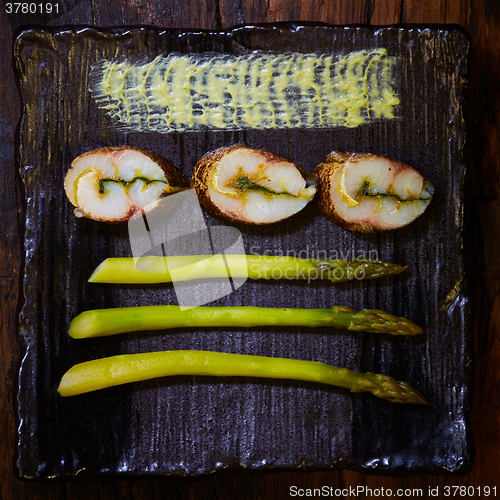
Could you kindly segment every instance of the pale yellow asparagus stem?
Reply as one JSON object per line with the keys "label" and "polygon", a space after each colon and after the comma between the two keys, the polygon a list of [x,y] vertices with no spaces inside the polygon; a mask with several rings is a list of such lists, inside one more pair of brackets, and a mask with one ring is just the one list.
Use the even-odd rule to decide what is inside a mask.
{"label": "pale yellow asparagus stem", "polygon": [[407,267],[377,260],[312,259],[287,256],[240,255],[198,255],[196,256],[180,256],[164,257],[152,256],[139,259],[129,258],[108,258],[99,265],[87,281],[97,283],[144,284],[216,278],[227,278],[228,274],[231,278],[307,280],[321,279],[342,282],[355,279],[367,279],[384,277],[401,273]]}
{"label": "pale yellow asparagus stem", "polygon": [[238,376],[300,380],[338,386],[354,392],[369,392],[377,397],[385,399],[391,402],[407,404],[428,404],[425,398],[417,391],[404,382],[398,381],[386,375],[356,372],[348,369],[333,366],[321,362],[215,352],[183,350],[185,351],[166,351],[137,354],[121,355],[90,361],[75,365],[63,375],[58,390],[62,396],[72,396],[118,385],[173,375],[202,375],[228,377]]}
{"label": "pale yellow asparagus stem", "polygon": [[345,328],[350,330],[397,335],[414,335],[422,333],[422,329],[405,318],[395,316],[380,310],[369,310],[355,311],[351,308],[338,306],[328,309],[269,308],[245,306],[217,307],[196,307],[185,309],[175,305],[165,305],[161,306],[138,306],[85,311],[74,318],[69,329],[69,335],[75,338],[85,338],[112,335],[134,331],[157,330],[174,328],[197,327],[246,327],[269,326],[296,326]]}

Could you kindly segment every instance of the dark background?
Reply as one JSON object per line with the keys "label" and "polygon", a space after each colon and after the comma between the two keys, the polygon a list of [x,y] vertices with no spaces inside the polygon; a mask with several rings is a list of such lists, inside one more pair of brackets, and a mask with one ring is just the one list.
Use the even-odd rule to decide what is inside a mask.
{"label": "dark background", "polygon": [[[496,486],[500,497],[500,454],[499,425],[500,389],[498,385],[500,360],[499,328],[500,324],[500,259],[496,250],[500,242],[497,230],[500,225],[500,149],[499,145],[500,97],[500,3],[496,1],[452,0],[322,0],[214,1],[176,0],[166,3],[138,0],[119,3],[82,0],[59,1],[59,15],[7,14],[3,2],[1,11],[0,132],[0,209],[1,213],[0,248],[0,322],[0,499],[127,498],[259,499],[290,498],[290,485],[302,488],[319,488],[324,485],[340,488],[366,486],[373,489],[422,488],[426,498],[429,487],[439,486],[442,499],[444,485],[476,487],[476,493],[468,498],[479,498],[477,487]],[[469,103],[469,132],[470,162],[466,188],[470,198],[468,218],[472,223],[467,232],[471,254],[471,291],[474,301],[474,329],[476,349],[476,375],[472,417],[472,428],[476,449],[476,458],[472,471],[459,477],[442,475],[388,476],[365,475],[349,471],[259,473],[253,472],[222,472],[198,479],[163,478],[155,480],[85,481],[36,483],[19,481],[14,475],[17,373],[20,352],[16,331],[22,259],[20,208],[21,195],[16,180],[14,156],[14,136],[20,113],[20,101],[12,69],[12,39],[16,28],[28,24],[53,25],[84,24],[102,27],[129,24],[150,24],[161,27],[219,29],[242,23],[273,22],[290,20],[319,21],[335,24],[455,23],[467,28],[472,39]]]}

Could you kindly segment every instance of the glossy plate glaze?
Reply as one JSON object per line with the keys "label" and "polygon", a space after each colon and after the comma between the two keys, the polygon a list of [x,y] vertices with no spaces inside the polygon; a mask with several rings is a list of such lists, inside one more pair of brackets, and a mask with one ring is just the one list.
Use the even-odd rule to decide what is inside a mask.
{"label": "glossy plate glaze", "polygon": [[[15,62],[23,103],[17,159],[25,191],[25,257],[24,296],[19,328],[24,357],[19,372],[19,423],[17,464],[20,476],[27,478],[82,475],[135,474],[196,475],[222,469],[261,469],[346,467],[380,472],[463,471],[470,465],[472,450],[468,420],[471,397],[472,343],[469,327],[469,298],[464,288],[463,193],[465,132],[464,111],[469,45],[468,37],[456,27],[335,27],[324,25],[283,24],[235,28],[220,32],[158,30],[148,27],[101,30],[85,27],[24,30],[15,42]],[[265,227],[240,228],[247,253],[295,252],[298,256],[335,255],[351,258],[375,251],[379,258],[407,265],[408,271],[391,279],[335,285],[324,282],[248,281],[234,293],[216,301],[214,305],[238,305],[306,307],[350,306],[354,308],[380,308],[411,319],[424,328],[424,336],[406,338],[295,328],[177,330],[86,340],[71,340],[66,333],[72,317],[88,308],[177,303],[172,285],[132,286],[87,284],[87,280],[97,265],[108,256],[130,256],[127,227],[77,219],[64,193],[63,180],[72,160],[83,152],[102,146],[129,144],[164,154],[189,177],[196,162],[206,152],[238,141],[277,153],[312,171],[333,150],[373,152],[397,158],[415,167],[436,186],[436,194],[426,213],[407,228],[376,235],[353,234],[325,220],[312,205],[291,219]],[[352,128],[223,131],[213,130],[168,133],[122,130],[96,105],[88,91],[91,66],[106,57],[146,61],[173,51],[188,54],[208,51],[241,55],[254,51],[344,54],[382,46],[400,61],[394,78],[401,101],[394,120],[382,120]],[[429,398],[430,407],[399,406],[365,394],[295,381],[177,377],[134,384],[64,399],[56,391],[61,375],[75,363],[102,356],[166,349],[202,349],[323,361],[357,370],[384,373],[409,383]],[[207,225],[221,224],[206,216]]]}

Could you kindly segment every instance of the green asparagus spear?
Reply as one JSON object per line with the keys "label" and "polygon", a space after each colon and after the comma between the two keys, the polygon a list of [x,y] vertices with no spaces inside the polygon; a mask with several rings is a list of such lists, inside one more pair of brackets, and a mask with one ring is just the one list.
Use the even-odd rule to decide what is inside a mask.
{"label": "green asparagus spear", "polygon": [[366,309],[358,312],[348,307],[335,306],[330,309],[305,309],[252,307],[246,306],[181,308],[176,305],[164,305],[162,306],[146,306],[115,308],[85,311],[74,318],[70,324],[69,335],[74,338],[85,338],[111,335],[134,331],[155,330],[189,327],[229,327],[284,326],[330,327],[377,333],[386,333],[394,335],[414,335],[422,333],[422,329],[407,319],[389,314],[383,311]]}
{"label": "green asparagus spear", "polygon": [[428,404],[425,398],[416,390],[405,383],[386,375],[356,372],[349,369],[332,366],[321,362],[215,352],[183,350],[185,351],[166,351],[137,354],[120,355],[86,362],[73,366],[63,375],[58,390],[62,396],[71,396],[123,384],[160,377],[178,375],[241,376],[300,380],[333,385],[348,389],[352,392],[369,392],[376,396],[395,403],[412,404]]}
{"label": "green asparagus spear", "polygon": [[342,282],[355,279],[370,279],[390,276],[403,272],[407,267],[378,260],[308,259],[287,256],[247,255],[214,255],[210,256],[185,256],[163,257],[154,256],[144,257],[139,260],[132,258],[108,258],[101,263],[87,281],[97,283],[144,284],[214,278],[227,278],[228,274],[233,278],[307,280],[325,279],[334,282]]}

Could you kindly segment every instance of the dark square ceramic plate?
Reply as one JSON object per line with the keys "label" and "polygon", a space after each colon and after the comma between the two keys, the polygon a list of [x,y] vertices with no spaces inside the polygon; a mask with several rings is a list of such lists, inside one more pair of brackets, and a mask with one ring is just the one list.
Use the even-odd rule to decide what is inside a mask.
{"label": "dark square ceramic plate", "polygon": [[[225,468],[272,469],[346,467],[382,471],[462,471],[470,464],[472,447],[468,430],[468,411],[471,398],[472,344],[468,329],[469,299],[464,289],[463,194],[465,128],[464,109],[469,43],[467,36],[456,27],[341,27],[288,24],[237,28],[221,32],[183,32],[142,27],[101,30],[84,27],[24,30],[15,41],[15,62],[23,103],[18,145],[18,163],[25,190],[25,255],[24,302],[19,325],[24,354],[19,374],[19,426],[17,463],[20,475],[27,478],[125,473],[195,475]],[[374,236],[350,233],[325,220],[312,205],[292,219],[269,227],[241,228],[247,251],[275,253],[290,250],[310,256],[319,251],[346,253],[377,251],[379,258],[408,265],[407,272],[391,279],[343,284],[249,281],[236,292],[215,302],[220,305],[319,307],[341,304],[356,308],[379,308],[412,319],[423,327],[425,333],[417,339],[293,328],[170,331],[79,341],[68,338],[67,329],[72,317],[86,309],[126,305],[176,303],[173,286],[111,286],[86,283],[93,269],[106,257],[130,255],[126,225],[109,225],[76,218],[63,190],[63,179],[72,160],[81,153],[101,146],[131,144],[166,155],[189,176],[196,161],[206,152],[234,142],[244,142],[290,158],[311,172],[331,150],[366,151],[393,156],[418,168],[436,186],[436,195],[426,213],[407,228]],[[90,66],[103,58],[146,60],[174,51],[185,53],[212,51],[242,55],[253,51],[343,53],[382,46],[401,61],[394,78],[401,100],[395,120],[384,120],[353,128],[177,132],[165,134],[120,130],[103,111],[98,110],[88,91]],[[389,374],[418,388],[430,401],[430,407],[399,406],[367,395],[295,381],[177,377],[135,384],[64,399],[55,392],[61,376],[74,363],[107,355],[166,349],[201,349],[317,360],[354,369]],[[207,224],[221,224],[207,216]]]}

